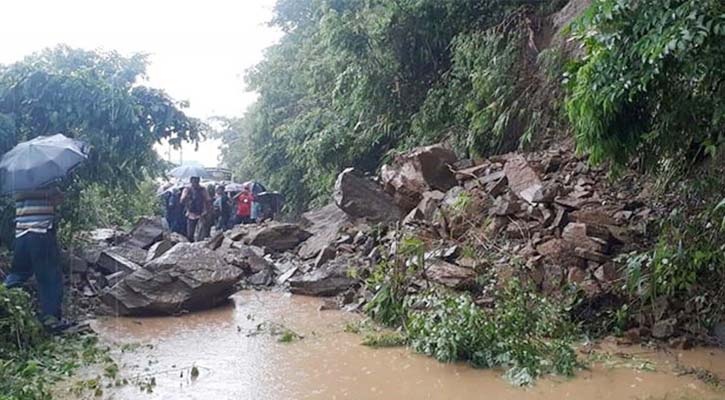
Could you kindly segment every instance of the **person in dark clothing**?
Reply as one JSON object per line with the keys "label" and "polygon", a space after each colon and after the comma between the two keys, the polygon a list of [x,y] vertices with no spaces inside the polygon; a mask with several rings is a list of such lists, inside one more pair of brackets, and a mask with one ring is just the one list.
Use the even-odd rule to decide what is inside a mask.
{"label": "person in dark clothing", "polygon": [[207,214],[210,210],[211,201],[207,189],[201,186],[199,177],[190,177],[191,186],[184,188],[181,197],[181,203],[185,205],[186,211],[186,216],[187,228],[186,233],[187,239],[191,242],[195,242],[195,234],[198,223],[202,216]]}
{"label": "person in dark clothing", "polygon": [[63,200],[63,194],[58,188],[16,193],[15,198],[16,217],[15,221],[16,235],[11,269],[4,282],[5,286],[9,288],[20,287],[34,274],[39,290],[40,320],[50,331],[59,331],[70,326],[69,322],[61,320],[63,292],[63,276],[56,236],[56,208]]}
{"label": "person in dark clothing", "polygon": [[216,189],[216,195],[214,203],[214,208],[217,219],[216,220],[216,227],[218,231],[224,231],[228,228],[231,211],[231,207],[228,196],[225,191],[225,187],[223,185],[219,185]]}
{"label": "person in dark clothing", "polygon": [[181,202],[181,190],[175,188],[165,193],[165,198],[166,218],[169,225],[169,229],[173,232],[175,232],[186,236],[186,220],[184,206]]}
{"label": "person in dark clothing", "polygon": [[208,196],[208,200],[208,204],[206,204],[206,209],[209,211],[202,215],[199,221],[199,234],[197,239],[201,240],[205,239],[209,237],[211,233],[211,229],[215,222],[215,215],[214,210],[212,206],[212,200],[215,194],[215,186],[212,184],[208,184],[206,188]]}

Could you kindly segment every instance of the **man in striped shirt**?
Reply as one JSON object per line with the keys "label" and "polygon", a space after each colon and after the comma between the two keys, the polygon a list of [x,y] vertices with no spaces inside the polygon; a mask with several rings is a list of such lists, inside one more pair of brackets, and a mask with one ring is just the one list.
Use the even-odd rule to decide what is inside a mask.
{"label": "man in striped shirt", "polygon": [[63,194],[58,188],[15,193],[16,220],[16,236],[14,242],[14,252],[11,270],[4,283],[9,288],[22,286],[34,274],[38,285],[40,309],[40,318],[49,328],[54,328],[60,325],[63,293],[63,279],[56,237],[56,207],[63,201]]}

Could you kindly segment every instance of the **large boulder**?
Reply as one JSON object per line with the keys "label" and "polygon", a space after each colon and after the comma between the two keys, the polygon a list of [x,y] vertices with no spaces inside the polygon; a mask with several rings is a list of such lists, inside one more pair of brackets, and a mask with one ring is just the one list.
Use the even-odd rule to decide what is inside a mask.
{"label": "large boulder", "polygon": [[166,231],[163,220],[159,217],[141,217],[129,235],[128,243],[132,246],[147,249],[152,245],[163,238],[165,230]]}
{"label": "large boulder", "polygon": [[126,243],[121,245],[108,248],[102,251],[97,260],[96,268],[105,274],[112,274],[121,271],[129,273],[134,271],[141,265],[145,264],[147,256],[147,251],[140,248],[131,246]]}
{"label": "large boulder", "polygon": [[169,250],[174,247],[175,243],[165,239],[155,243],[149,248],[145,261],[147,263],[161,256]]}
{"label": "large boulder", "polygon": [[426,267],[425,273],[427,278],[434,282],[438,283],[451,288],[460,290],[469,288],[475,285],[475,279],[477,275],[473,269],[459,266],[439,259],[433,259]]}
{"label": "large boulder", "polygon": [[385,193],[379,185],[374,182],[363,177],[353,168],[346,168],[338,177],[335,186],[334,196],[335,204],[353,218],[363,218],[373,223],[390,223],[397,222],[401,217],[401,211],[395,203],[393,199],[389,194]]}
{"label": "large boulder", "polygon": [[226,300],[232,292],[242,273],[240,269],[226,263],[221,255],[205,247],[203,243],[179,243],[160,257],[150,262],[119,281],[116,285],[106,290],[102,297],[103,301],[120,315],[145,315],[174,314],[184,310],[195,310],[213,307]]}
{"label": "large boulder", "polygon": [[538,197],[542,197],[542,192],[544,189],[542,182],[537,172],[531,167],[523,156],[519,155],[514,155],[508,159],[504,167],[505,175],[508,181],[508,185],[515,194],[529,203],[534,203]]}
{"label": "large boulder", "polygon": [[343,292],[357,284],[357,280],[349,277],[347,265],[343,262],[330,262],[321,268],[307,274],[293,277],[288,280],[290,287],[290,291],[295,294],[315,296],[333,296]]}
{"label": "large boulder", "polygon": [[245,239],[245,243],[254,246],[263,247],[275,251],[284,251],[292,249],[310,237],[311,233],[303,229],[298,224],[272,222],[267,224],[251,229]]}
{"label": "large boulder", "polygon": [[304,260],[314,258],[319,254],[321,250],[335,243],[339,234],[343,228],[351,223],[351,218],[335,204],[332,203],[324,207],[304,213],[301,217],[303,227],[313,235],[303,243],[298,251],[298,256]]}
{"label": "large boulder", "polygon": [[457,179],[449,166],[458,160],[453,151],[438,144],[429,146],[417,148],[405,154],[397,156],[391,165],[382,166],[381,174],[384,190],[393,196],[396,203],[404,212],[408,212],[417,206],[421,200],[424,192],[431,190],[437,190],[444,192],[457,185]]}

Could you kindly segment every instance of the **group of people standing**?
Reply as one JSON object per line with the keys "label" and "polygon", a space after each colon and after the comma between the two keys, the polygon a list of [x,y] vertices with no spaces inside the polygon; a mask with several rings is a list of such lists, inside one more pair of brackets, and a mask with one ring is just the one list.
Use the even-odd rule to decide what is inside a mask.
{"label": "group of people standing", "polygon": [[171,230],[186,236],[189,241],[202,240],[210,236],[212,227],[219,231],[223,231],[237,224],[247,224],[257,222],[260,217],[257,211],[259,206],[255,201],[255,197],[249,185],[244,185],[239,193],[230,197],[227,193],[225,186],[211,184],[206,187],[201,186],[199,177],[191,177],[189,186],[179,189],[174,189],[166,192],[164,198],[164,204],[166,211],[166,218]]}

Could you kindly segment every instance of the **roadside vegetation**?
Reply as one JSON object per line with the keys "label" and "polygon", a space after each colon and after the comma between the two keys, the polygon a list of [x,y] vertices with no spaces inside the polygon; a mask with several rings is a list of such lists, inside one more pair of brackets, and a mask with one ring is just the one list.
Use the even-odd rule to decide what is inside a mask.
{"label": "roadside vegetation", "polygon": [[[417,145],[446,141],[461,157],[481,158],[572,135],[590,165],[604,166],[614,179],[630,169],[643,174],[653,205],[667,216],[645,229],[649,246],[616,260],[624,279],[611,289],[615,300],[593,322],[580,324],[578,333],[595,337],[665,321],[695,337],[705,337],[723,318],[721,282],[725,273],[725,194],[723,190],[725,123],[725,4],[716,0],[621,1],[597,0],[567,27],[551,35],[549,17],[569,2],[497,1],[308,2],[278,1],[274,24],[285,32],[283,38],[247,76],[248,86],[261,94],[257,102],[242,119],[226,121],[222,133],[225,160],[241,173],[258,175],[286,191],[291,213],[327,202],[335,175],[346,166],[373,173],[393,155]],[[397,329],[409,346],[444,361],[466,361],[479,366],[505,366],[512,381],[523,384],[544,373],[570,374],[577,363],[569,344],[576,333],[576,292],[565,299],[546,299],[522,282],[495,289],[493,305],[483,308],[466,295],[436,291],[409,292],[416,267],[421,269],[419,238],[407,238],[399,244],[405,260],[392,253],[366,281],[375,294],[365,310],[374,320]],[[365,339],[369,345],[400,344],[401,338],[376,335]],[[540,326],[542,321],[552,321],[553,326]]]}
{"label": "roadside vegetation", "polygon": [[416,351],[433,357],[442,362],[466,362],[477,368],[504,368],[504,378],[516,385],[529,385],[538,377],[548,374],[572,376],[579,364],[572,345],[579,332],[571,322],[565,306],[554,303],[517,279],[510,280],[498,291],[491,307],[482,307],[474,302],[469,293],[460,293],[426,284],[427,290],[412,291],[414,281],[425,275],[425,248],[422,241],[412,238],[406,238],[400,241],[399,253],[390,256],[375,269],[366,282],[375,295],[365,306],[365,311],[374,321],[397,331],[373,333],[365,337],[363,344],[376,348],[406,344]]}
{"label": "roadside vegetation", "polygon": [[[707,336],[723,319],[725,292],[725,153],[725,4],[720,0],[598,0],[566,29],[552,33],[550,17],[570,2],[527,0],[420,0],[376,1],[278,0],[272,24],[285,34],[247,75],[247,83],[260,97],[241,119],[219,120],[224,160],[239,176],[253,176],[284,192],[291,214],[328,202],[335,177],[346,166],[373,173],[390,157],[414,146],[445,141],[463,158],[483,158],[551,140],[573,138],[590,165],[603,166],[614,179],[630,169],[644,174],[653,204],[667,216],[645,230],[649,246],[621,257],[616,261],[625,279],[612,290],[618,299],[592,324],[582,324],[573,317],[577,293],[549,299],[523,280],[513,279],[498,287],[483,270],[477,284],[487,287],[490,301],[480,305],[471,295],[436,288],[424,280],[426,246],[421,238],[407,237],[365,279],[373,296],[364,309],[371,318],[395,331],[366,337],[366,345],[383,347],[404,344],[444,362],[462,361],[481,368],[502,367],[508,380],[522,386],[545,374],[572,375],[579,364],[571,345],[579,335],[599,336],[662,323],[697,337]],[[88,227],[127,225],[138,215],[154,212],[152,179],[164,168],[152,146],[164,139],[175,145],[202,138],[208,127],[183,113],[187,105],[143,84],[148,60],[142,55],[123,57],[113,52],[89,52],[62,46],[35,54],[16,64],[0,66],[0,155],[22,140],[59,131],[89,142],[96,151],[65,189],[68,199],[62,210],[64,241],[72,243],[74,231]],[[32,308],[24,292],[0,290],[0,399],[45,399],[52,382],[67,376],[84,363],[109,362],[91,338],[45,336],[31,315]],[[12,206],[6,198],[0,206],[0,245],[12,242]],[[290,330],[282,330],[278,340],[288,342],[302,338]],[[475,257],[484,257],[473,242],[461,244]],[[475,199],[462,197],[457,208],[467,208]],[[470,225],[484,225],[480,215]],[[554,43],[575,43],[576,49]]]}
{"label": "roadside vegetation", "polygon": [[645,321],[651,324],[656,321],[681,326],[692,336],[704,336],[722,321],[724,293],[720,284],[725,276],[725,188],[723,143],[725,136],[725,3],[716,0],[692,1],[681,0],[624,2],[612,0],[599,0],[571,26],[572,37],[583,44],[586,56],[569,64],[566,108],[579,151],[588,155],[591,163],[608,163],[615,174],[631,167],[649,172],[653,185],[653,202],[668,211],[668,216],[651,228],[651,249],[622,257],[620,261],[626,278],[625,290],[629,300],[616,314],[617,325],[627,327]]}
{"label": "roadside vegetation", "polygon": [[[130,226],[141,215],[156,213],[155,186],[152,179],[164,171],[164,165],[152,146],[164,139],[177,146],[183,141],[197,141],[205,131],[205,125],[183,113],[187,104],[173,100],[164,91],[144,86],[145,72],[148,62],[145,55],[122,56],[114,52],[87,51],[61,46],[36,53],[15,64],[0,66],[0,155],[18,143],[37,136],[60,133],[89,142],[93,149],[89,160],[67,181],[62,183],[66,199],[60,210],[62,221],[58,238],[68,247],[76,245],[73,235],[79,230],[99,227]],[[50,336],[43,331],[35,316],[35,306],[26,292],[6,289],[0,284],[0,400],[50,399],[52,386],[59,380],[67,379],[82,365],[99,364],[106,369],[102,377],[81,382],[76,390],[101,394],[108,384],[116,385],[115,366],[93,336]],[[8,196],[0,198],[0,246],[11,249],[14,236],[14,207]],[[0,278],[4,278],[8,259],[6,251],[0,253]]]}
{"label": "roadside vegetation", "polygon": [[92,381],[84,381],[84,386],[77,389],[78,393],[102,394],[106,384],[112,384],[118,367],[108,355],[108,350],[99,345],[95,336],[68,335],[64,336],[51,336],[45,332],[34,314],[30,296],[27,292],[16,289],[9,290],[0,284],[0,400],[40,400],[51,399],[54,385],[59,381],[70,378],[79,368],[90,365],[97,365],[105,371],[104,376]]}

